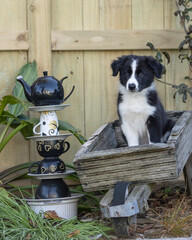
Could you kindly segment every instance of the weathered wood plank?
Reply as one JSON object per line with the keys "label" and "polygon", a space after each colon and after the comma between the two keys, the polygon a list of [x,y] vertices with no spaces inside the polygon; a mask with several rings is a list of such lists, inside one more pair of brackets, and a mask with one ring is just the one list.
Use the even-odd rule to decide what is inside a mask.
{"label": "weathered wood plank", "polygon": [[[192,150],[191,141],[190,141],[192,133],[192,112],[188,111],[189,112],[168,112],[167,115],[172,119],[177,120],[176,123],[166,144],[162,143],[146,145],[142,145],[133,147],[109,148],[109,146],[112,146],[110,142],[114,142],[113,137],[109,137],[115,133],[115,131],[112,123],[101,127],[93,137],[90,142],[88,141],[85,148],[77,153],[74,160],[74,164],[85,191],[108,189],[114,186],[117,181],[130,181],[136,183],[143,183],[165,181],[173,179],[177,179],[179,175],[190,155]],[[187,144],[185,142],[187,138]]]}
{"label": "weathered wood plank", "polygon": [[29,48],[28,36],[28,32],[27,30],[23,31],[19,31],[19,30],[17,31],[1,31],[0,34],[0,51],[5,51],[22,50],[28,50]]}
{"label": "weathered wood plank", "polygon": [[188,111],[189,112],[184,112],[177,122],[173,128],[170,136],[168,140],[168,143],[174,143],[175,145],[175,152],[177,168],[177,172],[178,176],[183,169],[192,152],[192,143],[191,139],[192,131],[192,112]]}
{"label": "weathered wood plank", "polygon": [[192,196],[192,155],[191,155],[188,160],[184,168],[184,173],[185,181],[186,185],[187,193]]}
{"label": "weathered wood plank", "polygon": [[[134,151],[132,156],[128,157],[122,153],[122,158],[120,158],[118,153],[117,158],[113,158],[104,156],[101,160],[99,157],[96,161],[94,158],[90,159],[83,159],[76,164],[76,169],[80,179],[82,185],[86,191],[99,190],[104,189],[108,189],[114,186],[117,181],[147,182],[154,182],[164,180],[176,179],[176,166],[175,162],[174,155],[169,152],[167,156],[166,152],[163,157],[162,152],[165,150],[163,148],[158,152],[158,151],[153,154],[142,152],[139,159],[139,157],[134,158]],[[114,150],[119,150],[119,154],[123,149],[123,148]],[[161,154],[158,159],[158,153],[162,153]],[[98,155],[101,152],[97,152]],[[101,156],[104,152],[103,150]],[[95,151],[91,153],[96,153]]]}
{"label": "weathered wood plank", "polygon": [[38,69],[38,73],[41,77],[42,76],[42,72],[46,70],[48,71],[49,75],[51,75],[52,68],[51,67],[51,23],[50,4],[50,0],[34,1],[36,0],[28,0],[27,3],[28,15],[28,19],[29,41],[30,46],[29,53],[29,60],[31,61],[36,60]]}
{"label": "weathered wood plank", "polygon": [[177,49],[179,44],[183,38],[183,32],[175,30],[109,30],[103,31],[99,30],[89,31],[62,31],[52,30],[52,51],[84,50],[142,50],[146,50],[150,49],[145,45],[149,40],[154,43],[155,41],[155,45],[162,49]]}

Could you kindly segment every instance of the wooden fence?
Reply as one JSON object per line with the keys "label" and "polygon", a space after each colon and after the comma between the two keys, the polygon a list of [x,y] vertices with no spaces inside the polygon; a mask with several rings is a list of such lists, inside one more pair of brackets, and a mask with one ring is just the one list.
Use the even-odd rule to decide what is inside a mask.
{"label": "wooden fence", "polygon": [[[42,76],[42,71],[46,70],[57,78],[68,77],[64,84],[66,95],[75,84],[75,91],[68,101],[71,106],[59,113],[59,119],[68,121],[81,130],[84,136],[89,137],[97,128],[103,124],[116,119],[116,102],[118,79],[112,78],[110,66],[112,60],[124,54],[132,54],[149,55],[153,54],[145,45],[149,41],[159,48],[169,50],[171,57],[171,62],[167,68],[167,73],[163,80],[175,84],[181,83],[183,77],[189,74],[186,62],[181,67],[177,49],[184,36],[183,32],[179,24],[179,19],[175,17],[173,13],[176,9],[175,0],[0,0],[0,98],[11,92],[18,69],[28,61],[36,60],[38,67],[38,75]],[[0,171],[10,166],[31,160],[39,160],[40,158],[36,152],[35,146],[26,141],[18,134],[6,147],[0,155]],[[186,104],[182,103],[180,98],[173,99],[174,90],[169,86],[157,83],[159,94],[166,109],[171,110],[191,109],[191,99]],[[71,162],[80,145],[74,137],[70,137],[71,150],[62,157],[65,162]]]}

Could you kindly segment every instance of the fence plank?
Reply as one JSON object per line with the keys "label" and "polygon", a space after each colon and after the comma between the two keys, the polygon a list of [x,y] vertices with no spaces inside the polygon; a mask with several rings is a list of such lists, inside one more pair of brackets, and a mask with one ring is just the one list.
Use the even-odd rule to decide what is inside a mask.
{"label": "fence plank", "polygon": [[51,25],[50,4],[50,0],[44,0],[40,1],[32,0],[28,0],[27,2],[28,18],[29,40],[30,47],[28,55],[29,55],[29,60],[31,61],[36,60],[37,64],[38,70],[39,75],[42,75],[42,72],[46,70],[51,74]]}
{"label": "fence plank", "polygon": [[[38,75],[41,76],[43,75],[43,71],[48,71],[48,75],[51,75],[52,68],[51,64],[51,25],[50,4],[50,0],[43,0],[39,1],[33,0],[28,0],[27,3],[28,23],[29,39],[29,43],[30,47],[28,53],[28,57],[29,61],[31,61],[35,60],[37,64]],[[36,150],[36,145],[35,141],[30,141],[30,157],[32,160],[40,158]],[[35,116],[33,115],[35,114],[30,112],[30,116]],[[39,113],[36,117],[40,117]]]}
{"label": "fence plank", "polygon": [[[185,75],[186,76],[190,76],[191,74],[189,69],[187,60],[182,63],[178,56],[182,53],[175,50],[171,50],[169,51],[171,59],[170,64],[166,65],[167,70],[166,74],[165,79],[166,82],[178,85],[182,83],[182,82],[189,85],[189,87],[192,87],[192,82],[184,80]],[[171,2],[172,1],[168,1],[164,0],[164,9],[165,19],[164,17],[165,25],[165,29],[169,29],[174,31],[179,28],[182,32],[181,38],[178,44],[178,47],[181,41],[185,39],[185,34],[180,24],[180,20],[179,16],[175,17],[173,13],[177,10],[176,5]],[[171,87],[166,85],[166,90],[164,94],[166,95],[166,109],[168,110],[172,110],[176,109],[181,110],[188,110],[192,108],[192,100],[190,96],[188,94],[188,99],[186,103],[182,103],[182,96],[177,94],[175,100],[173,97],[176,89],[174,89]]]}
{"label": "fence plank", "polygon": [[[95,130],[101,126],[101,109],[102,105],[101,94],[101,53],[97,51],[84,51],[84,86],[85,90],[84,94],[85,94],[84,98],[85,110],[85,136],[87,137],[91,135]],[[87,31],[88,30],[96,30],[100,29],[100,4],[98,0],[83,0],[83,29]]]}
{"label": "fence plank", "polygon": [[54,51],[63,50],[61,51],[68,50],[147,50],[149,49],[146,45],[147,42],[153,42],[157,46],[162,49],[177,49],[178,45],[181,41],[183,34],[181,31],[173,30],[113,30],[109,30],[103,31],[99,30],[89,31],[60,31],[52,30],[52,50]]}
{"label": "fence plank", "polygon": [[[26,0],[0,0],[0,51],[1,49],[0,56],[0,100],[4,95],[11,94],[13,87],[15,83],[15,77],[21,67],[26,63],[27,59],[27,51],[17,51],[20,50],[27,50],[28,48],[26,26]],[[29,145],[27,141],[19,133],[8,143],[0,154],[0,171],[5,169],[11,166],[29,161]],[[1,134],[5,127],[4,125],[0,125],[0,130]],[[24,38],[21,37],[19,41],[16,39],[23,34]],[[11,52],[8,50],[12,50]]]}
{"label": "fence plank", "polygon": [[28,50],[29,46],[28,39],[28,32],[26,31],[4,31],[0,32],[0,51],[4,51],[23,50]]}

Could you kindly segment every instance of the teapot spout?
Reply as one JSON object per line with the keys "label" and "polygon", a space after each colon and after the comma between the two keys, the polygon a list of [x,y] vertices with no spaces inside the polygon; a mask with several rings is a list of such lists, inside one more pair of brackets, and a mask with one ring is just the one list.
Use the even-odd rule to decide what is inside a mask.
{"label": "teapot spout", "polygon": [[24,91],[26,97],[29,102],[32,102],[31,89],[31,88],[24,80],[22,76],[17,76],[17,81],[21,83],[23,87]]}

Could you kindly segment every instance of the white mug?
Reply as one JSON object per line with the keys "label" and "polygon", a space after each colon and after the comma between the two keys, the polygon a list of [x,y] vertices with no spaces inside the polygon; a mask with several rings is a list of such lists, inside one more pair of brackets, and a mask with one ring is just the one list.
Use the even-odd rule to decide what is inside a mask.
{"label": "white mug", "polygon": [[[34,125],[33,132],[36,134],[40,134],[38,135],[44,136],[59,135],[58,126],[59,126],[58,121],[57,115],[56,115],[55,111],[45,111],[47,112],[42,112],[40,117],[40,121],[35,127]],[[38,133],[36,130],[36,129],[39,125],[40,130]]]}

